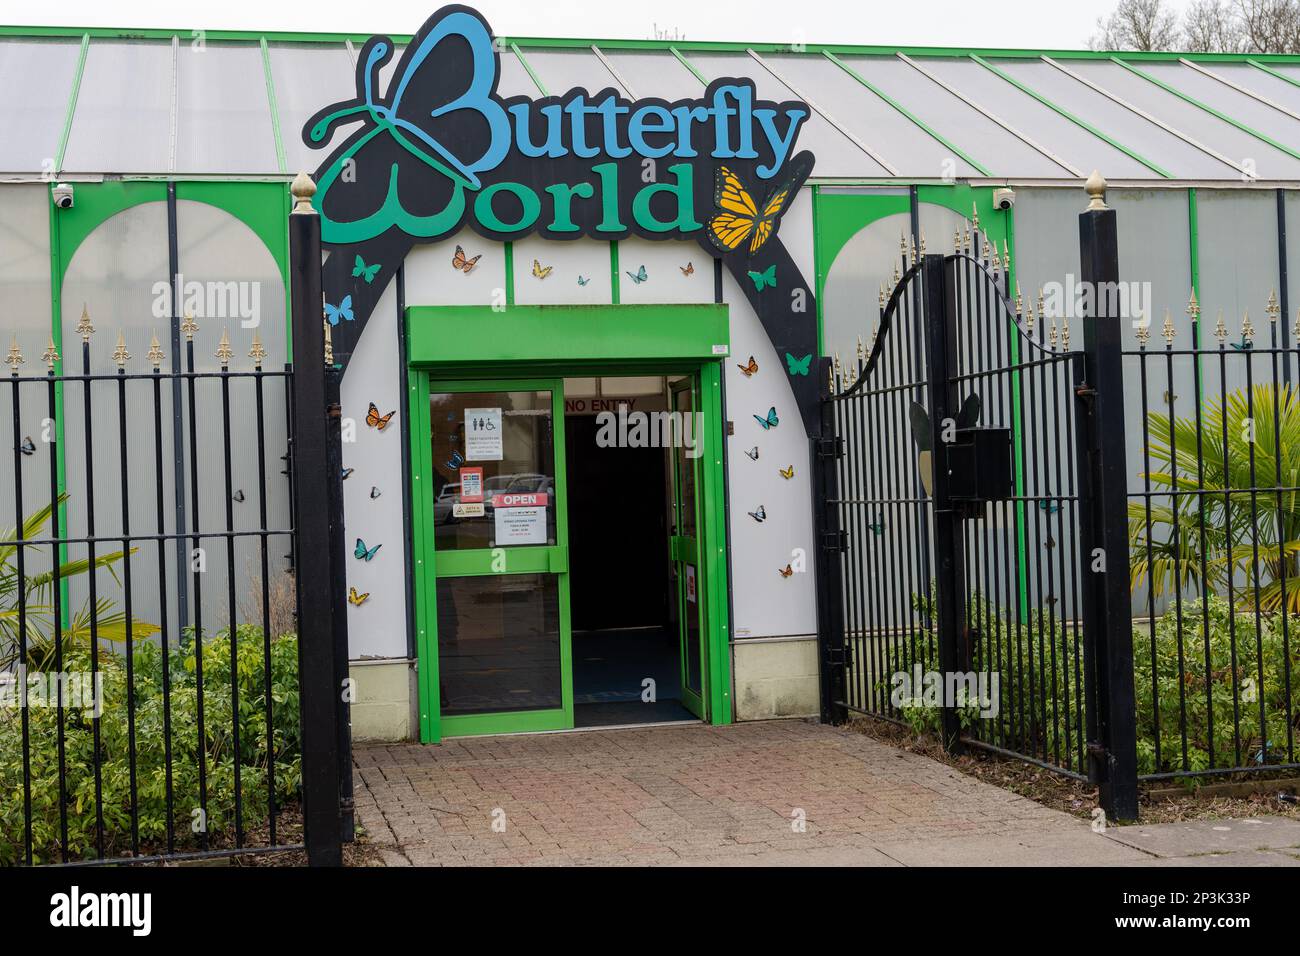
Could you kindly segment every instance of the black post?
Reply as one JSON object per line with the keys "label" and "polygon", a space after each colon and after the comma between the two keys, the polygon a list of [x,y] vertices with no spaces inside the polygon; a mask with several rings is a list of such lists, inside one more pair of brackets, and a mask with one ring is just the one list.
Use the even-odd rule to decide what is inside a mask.
{"label": "black post", "polygon": [[349,666],[344,525],[343,468],[341,433],[341,369],[332,364],[330,351],[327,347],[325,375],[327,419],[329,432],[327,446],[330,501],[329,506],[330,523],[331,595],[333,631],[333,653],[336,695],[335,699],[342,840],[351,843],[355,835],[353,785],[351,764],[350,693],[343,693],[343,687],[351,688]]}
{"label": "black post", "polygon": [[1086,422],[1082,454],[1079,543],[1084,605],[1088,612],[1084,620],[1085,677],[1093,683],[1086,697],[1096,716],[1089,719],[1089,777],[1098,784],[1101,806],[1109,819],[1119,821],[1137,819],[1136,728],[1127,518],[1128,471],[1126,463],[1121,316],[1111,314],[1115,297],[1100,293],[1119,281],[1116,213],[1104,201],[1105,182],[1095,171],[1086,184],[1093,201],[1080,216],[1081,283],[1094,291],[1092,314],[1084,316],[1084,382],[1078,389],[1080,420]]}
{"label": "black post", "polygon": [[[932,459],[932,487],[934,522],[936,618],[940,669],[944,687],[953,686],[947,677],[964,669],[961,665],[962,630],[964,617],[964,566],[961,530],[962,517],[951,499],[951,479],[947,459],[947,446],[955,436],[955,417],[958,406],[957,390],[953,378],[957,370],[956,309],[957,305],[956,260],[947,268],[943,255],[929,254],[923,259],[924,299]],[[948,753],[960,752],[960,722],[954,703],[944,695],[941,727],[943,744]]]}
{"label": "black post", "polygon": [[293,416],[291,438],[295,487],[293,514],[297,558],[296,583],[302,759],[303,816],[309,865],[334,866],[341,864],[340,776],[337,725],[341,689],[337,681],[334,642],[334,575],[332,551],[338,517],[331,508],[331,483],[339,478],[329,473],[331,433],[324,366],[325,344],[321,283],[320,221],[310,203],[316,187],[305,174],[299,174],[291,188],[295,204],[289,218],[289,240],[293,349]]}
{"label": "black post", "polygon": [[835,462],[842,453],[836,426],[830,358],[821,357],[818,364],[821,425],[820,436],[812,439],[814,478],[814,526],[818,547],[814,556],[816,577],[817,614],[820,656],[820,683],[821,721],[828,723],[843,723],[847,718],[847,676],[845,670],[850,652],[844,631],[843,574],[841,555],[846,544],[841,527],[838,478]]}

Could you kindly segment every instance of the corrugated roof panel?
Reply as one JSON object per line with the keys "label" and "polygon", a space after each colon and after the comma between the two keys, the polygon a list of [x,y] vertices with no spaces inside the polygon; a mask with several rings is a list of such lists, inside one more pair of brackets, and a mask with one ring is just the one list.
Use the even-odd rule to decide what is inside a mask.
{"label": "corrugated roof panel", "polygon": [[613,88],[623,96],[627,95],[615,78],[594,53],[588,50],[560,50],[539,48],[521,49],[521,53],[551,95],[562,95],[575,88],[582,88],[593,94]]}
{"label": "corrugated roof panel", "polygon": [[[333,45],[271,44],[268,51],[288,172],[295,173],[301,170],[314,171],[329,154],[329,143],[319,149],[311,149],[302,141],[302,129],[308,119],[321,109],[332,103],[347,100],[355,95],[355,76],[351,58],[342,44]],[[353,127],[344,125],[336,128],[335,140],[339,139],[339,129],[346,135]]]}
{"label": "corrugated roof panel", "polygon": [[1246,132],[1132,72],[1120,64],[1108,61],[1079,61],[1070,67],[1074,71],[1200,142],[1217,150],[1233,162],[1253,169],[1258,177],[1272,179],[1300,179],[1300,159],[1290,156]]}
{"label": "corrugated roof panel", "polygon": [[1300,113],[1300,87],[1246,63],[1215,62],[1198,65],[1238,85],[1287,107],[1293,112]]}
{"label": "corrugated roof panel", "polygon": [[504,97],[523,95],[535,98],[541,95],[537,84],[512,50],[503,50],[499,56],[500,74],[498,85],[498,93]]}
{"label": "corrugated roof panel", "polygon": [[[1178,178],[1240,178],[1240,172],[1085,84],[1040,60],[1009,60],[997,60],[998,67],[1059,105]],[[1120,178],[1103,164],[1094,166],[1109,178]],[[1080,66],[1081,61],[1070,61],[1066,66],[1073,71]]]}
{"label": "corrugated roof panel", "polygon": [[[891,171],[874,159],[815,110],[800,129],[799,146],[812,151],[816,157],[814,175],[824,177],[879,177],[892,175]],[[747,54],[706,54],[686,53],[687,60],[708,80],[724,77],[749,77],[753,79],[758,97],[778,102],[800,98]],[[895,167],[884,149],[875,149],[878,155]]]}
{"label": "corrugated roof panel", "polygon": [[[923,122],[940,133],[991,169],[993,175],[1001,177],[1058,178],[1070,175],[1066,170],[917,70],[895,57],[841,56],[841,60],[906,107]],[[1001,116],[1004,121],[1016,126],[1019,118]]]}
{"label": "corrugated roof panel", "polygon": [[853,134],[885,156],[896,166],[900,174],[920,178],[940,178],[949,173],[959,176],[979,176],[984,174],[959,157],[954,156],[950,149],[830,60],[820,56],[763,54],[763,59],[820,108],[824,109]]}
{"label": "corrugated roof panel", "polygon": [[210,43],[199,49],[183,43],[177,53],[177,118],[176,171],[196,173],[277,173],[278,168],[265,74],[260,46],[252,44],[233,45]]}
{"label": "corrugated roof panel", "polygon": [[0,126],[10,134],[0,138],[0,171],[19,173],[52,172],[79,57],[80,40],[54,41],[44,40],[0,39],[0,88],[8,92],[0,100]]}
{"label": "corrugated roof panel", "polygon": [[[1300,120],[1246,93],[1233,88],[1213,77],[1180,63],[1168,62],[1142,63],[1140,68],[1146,73],[1218,111],[1292,148],[1300,147]],[[1277,104],[1300,116],[1300,87],[1294,87],[1295,95]]]}
{"label": "corrugated roof panel", "polygon": [[668,51],[656,52],[602,50],[606,57],[631,87],[638,98],[657,97],[670,101],[700,97],[703,87],[699,80]]}
{"label": "corrugated roof panel", "polygon": [[70,172],[111,173],[153,173],[169,171],[173,74],[173,46],[167,41],[112,41],[91,39],[63,167]]}

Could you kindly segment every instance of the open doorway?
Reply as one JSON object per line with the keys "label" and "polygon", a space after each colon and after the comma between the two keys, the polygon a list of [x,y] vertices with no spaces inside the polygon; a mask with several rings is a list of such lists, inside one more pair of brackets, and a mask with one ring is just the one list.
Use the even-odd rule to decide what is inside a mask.
{"label": "open doorway", "polygon": [[[657,414],[671,409],[670,379],[660,376],[565,379],[565,439],[568,481],[574,720],[576,728],[670,722],[697,719],[682,703],[678,589],[670,545],[673,526],[672,450],[649,438]],[[634,437],[639,416],[646,427],[643,441]]]}

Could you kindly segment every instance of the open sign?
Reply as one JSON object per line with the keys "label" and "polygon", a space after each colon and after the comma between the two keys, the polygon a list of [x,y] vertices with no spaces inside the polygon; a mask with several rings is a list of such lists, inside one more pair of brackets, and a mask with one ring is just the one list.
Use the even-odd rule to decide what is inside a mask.
{"label": "open sign", "polygon": [[527,507],[545,507],[548,503],[548,493],[506,493],[492,495],[492,505],[496,508]]}

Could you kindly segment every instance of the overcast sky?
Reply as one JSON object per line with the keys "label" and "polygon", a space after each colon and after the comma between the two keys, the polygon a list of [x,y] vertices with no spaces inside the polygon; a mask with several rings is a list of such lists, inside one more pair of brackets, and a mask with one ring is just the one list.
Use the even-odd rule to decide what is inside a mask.
{"label": "overcast sky", "polygon": [[[480,0],[471,4],[484,13],[495,32],[502,35],[645,39],[655,37],[763,42],[827,42],[859,44],[1055,48],[1084,48],[1099,16],[1109,12],[1116,0],[1083,0],[1070,4],[1040,0],[935,0],[892,2],[873,0],[739,0],[709,3],[701,0]],[[315,4],[249,0],[222,0],[218,2],[181,2],[170,0],[63,0],[57,4],[8,4],[0,19],[12,24],[221,29],[412,33],[439,4],[438,0],[328,0]]]}

